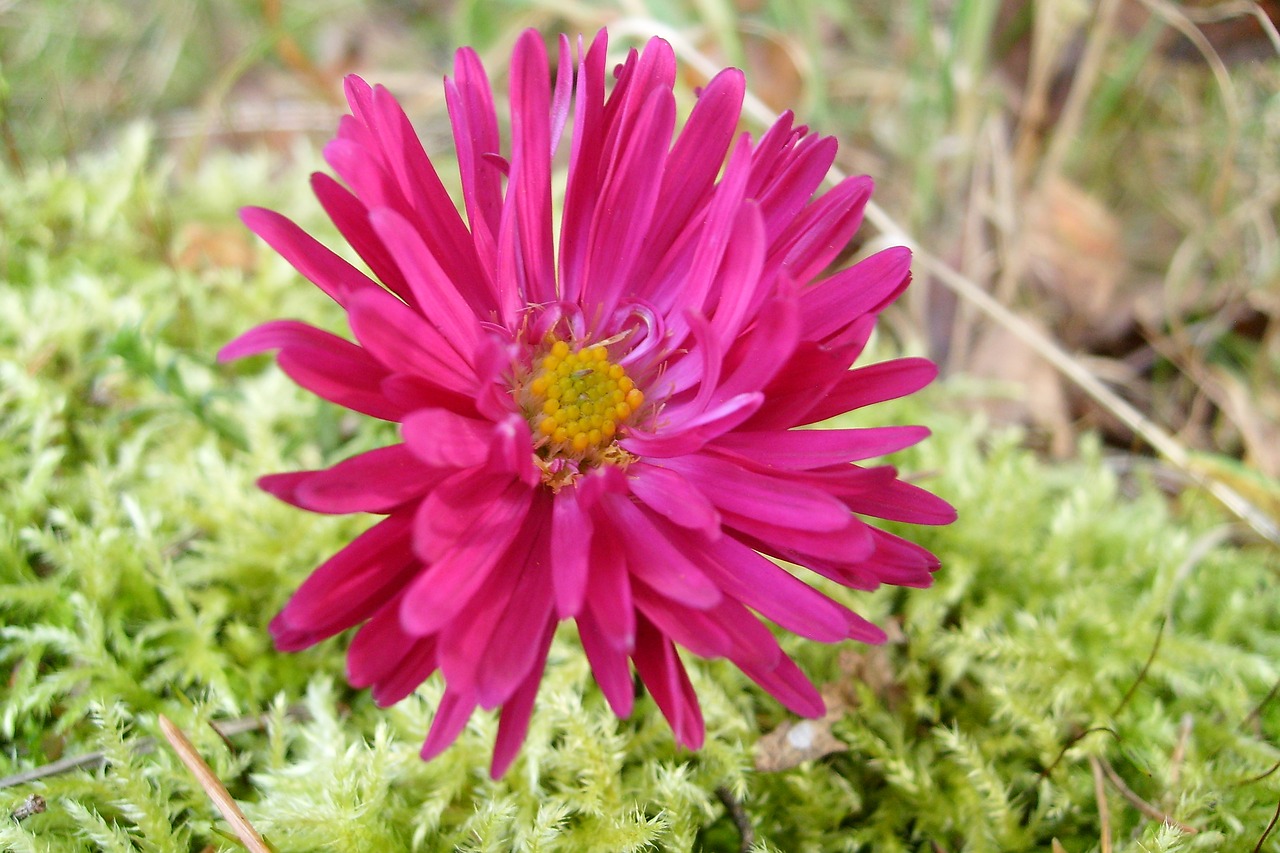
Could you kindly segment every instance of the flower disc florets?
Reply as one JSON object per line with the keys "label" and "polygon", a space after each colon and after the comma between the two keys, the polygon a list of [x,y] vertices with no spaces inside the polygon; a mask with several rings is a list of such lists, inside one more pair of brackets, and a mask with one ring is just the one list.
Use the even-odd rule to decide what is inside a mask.
{"label": "flower disc florets", "polygon": [[530,368],[519,371],[514,394],[518,404],[533,431],[536,462],[542,472],[543,482],[556,490],[570,483],[583,470],[606,464],[624,465],[633,457],[616,445],[619,431],[636,418],[645,402],[644,395],[621,365],[611,361],[607,347],[599,345],[575,348],[568,342],[552,336],[534,351]]}

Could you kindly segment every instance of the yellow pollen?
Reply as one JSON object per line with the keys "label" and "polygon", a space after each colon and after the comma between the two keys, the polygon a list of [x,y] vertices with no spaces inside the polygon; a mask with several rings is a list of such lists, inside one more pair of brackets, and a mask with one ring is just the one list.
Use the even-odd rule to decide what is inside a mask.
{"label": "yellow pollen", "polygon": [[612,444],[619,430],[644,404],[644,396],[622,366],[611,362],[606,347],[593,346],[574,351],[567,341],[554,340],[543,356],[534,360],[532,378],[525,387],[528,396],[522,395],[522,405],[537,435],[544,443],[545,453],[568,456],[582,460],[600,460],[599,454]]}

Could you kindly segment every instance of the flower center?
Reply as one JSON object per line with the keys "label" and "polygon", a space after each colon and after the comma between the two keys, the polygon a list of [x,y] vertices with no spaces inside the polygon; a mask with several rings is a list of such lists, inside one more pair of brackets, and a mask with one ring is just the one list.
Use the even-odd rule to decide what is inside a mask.
{"label": "flower center", "polygon": [[598,463],[604,461],[603,452],[610,448],[619,429],[643,404],[644,396],[622,366],[611,362],[604,346],[593,346],[575,350],[565,341],[551,338],[551,345],[544,355],[534,361],[532,376],[518,400],[534,431],[539,455],[546,459],[565,457],[581,462]]}

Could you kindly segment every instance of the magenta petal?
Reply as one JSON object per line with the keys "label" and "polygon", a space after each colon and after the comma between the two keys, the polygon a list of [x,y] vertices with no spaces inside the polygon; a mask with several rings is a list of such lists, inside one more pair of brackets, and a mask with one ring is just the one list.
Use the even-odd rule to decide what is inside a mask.
{"label": "magenta petal", "polygon": [[767,691],[786,707],[795,713],[805,717],[816,718],[823,716],[826,711],[825,704],[820,694],[807,677],[788,656],[782,655],[773,667],[762,666],[748,661],[735,661],[745,674]]}
{"label": "magenta petal", "polygon": [[277,354],[277,364],[295,383],[322,398],[348,409],[384,420],[397,421],[403,414],[403,408],[386,399],[379,391],[380,380],[386,372],[361,350],[359,355],[352,351],[341,352],[330,349],[320,349],[308,347],[289,347]]}
{"label": "magenta petal", "polygon": [[420,754],[424,761],[428,761],[437,756],[451,745],[461,733],[477,704],[474,696],[450,689],[446,689],[435,715],[429,732]]}
{"label": "magenta petal", "polygon": [[[465,504],[453,508],[458,514],[468,516],[472,523],[454,542],[453,547],[447,550],[422,573],[407,590],[401,609],[401,617],[407,629],[416,634],[424,635],[438,630],[460,614],[499,562],[503,554],[519,532],[533,493],[517,480],[505,490],[491,495],[486,502]],[[443,485],[420,505],[415,521],[414,547],[422,553],[425,538],[440,540],[440,531],[432,528],[432,512],[445,502],[436,499],[444,490]]]}
{"label": "magenta petal", "polygon": [[866,559],[875,550],[870,527],[852,515],[846,528],[833,531],[798,530],[729,514],[724,519],[725,526],[738,531],[739,538],[749,542],[753,548],[762,552],[799,565],[810,565],[813,559],[841,563],[853,563]]}
{"label": "magenta petal", "polygon": [[491,778],[497,779],[504,774],[516,756],[525,738],[554,630],[554,621],[549,621],[541,639],[536,645],[535,662],[524,680],[508,700],[503,704],[494,749],[490,771]]}
{"label": "magenta petal", "polygon": [[275,212],[261,208],[247,207],[240,211],[241,218],[248,228],[267,242],[305,277],[319,287],[339,304],[345,305],[351,296],[365,289],[378,287],[373,281],[317,241],[289,219]]}
{"label": "magenta petal", "polygon": [[379,281],[403,298],[412,299],[412,295],[397,265],[371,226],[368,220],[368,209],[356,196],[327,174],[316,172],[311,177],[312,190],[334,224],[345,239],[369,267]]}
{"label": "magenta petal", "polygon": [[633,656],[638,674],[672,728],[677,742],[691,749],[700,749],[705,733],[700,708],[686,672],[671,642],[645,619],[639,619],[637,627],[637,644]]}
{"label": "magenta petal", "polygon": [[580,638],[595,679],[613,712],[620,718],[627,718],[633,709],[634,691],[631,673],[627,661],[627,651],[615,646],[600,627],[591,609],[585,607],[576,617]]}
{"label": "magenta petal", "polygon": [[633,494],[649,507],[676,524],[700,531],[709,537],[719,536],[720,516],[714,506],[702,492],[692,486],[689,481],[675,471],[641,462],[631,466],[628,470],[627,484]]}
{"label": "magenta petal", "polygon": [[945,525],[954,522],[957,516],[953,507],[944,500],[923,489],[902,481],[893,481],[874,493],[863,495],[850,495],[844,499],[850,509],[861,514],[888,520],[931,525]]}
{"label": "magenta petal", "polygon": [[738,431],[716,438],[716,446],[748,458],[758,465],[789,470],[803,470],[867,459],[895,452],[918,443],[929,435],[928,428],[917,426],[894,426],[859,429],[832,430]]}
{"label": "magenta petal", "polygon": [[556,622],[553,610],[548,548],[547,513],[545,507],[540,507],[536,522],[541,530],[524,534],[535,537],[521,567],[511,566],[510,571],[516,579],[510,598],[484,651],[475,666],[478,699],[482,707],[492,708],[506,701],[535,664],[539,649],[539,640]]}
{"label": "magenta petal", "polygon": [[512,147],[511,172],[506,203],[515,213],[525,298],[530,303],[549,302],[556,298],[552,248],[550,181],[550,135],[549,102],[550,89],[546,53],[539,33],[527,29],[518,40],[512,57],[510,93],[512,124]]}
{"label": "magenta petal", "polygon": [[736,132],[745,92],[745,80],[741,71],[731,68],[718,73],[703,89],[665,163],[657,207],[663,214],[655,218],[639,263],[641,269],[655,268],[679,232],[684,229],[719,173]]}
{"label": "magenta petal", "polygon": [[586,612],[590,612],[593,621],[613,649],[628,653],[635,647],[635,614],[624,546],[602,513],[594,517],[595,532],[591,544],[591,555],[586,600]]}
{"label": "magenta petal", "polygon": [[297,505],[321,513],[388,512],[412,498],[421,498],[443,479],[443,474],[420,463],[404,445],[392,445],[363,453],[314,474],[298,486],[296,493]]}
{"label": "magenta petal", "polygon": [[848,508],[826,491],[777,476],[771,476],[744,468],[728,460],[706,454],[662,459],[661,466],[677,471],[721,509],[784,526],[810,530],[834,530],[843,528],[848,522]]}
{"label": "magenta petal", "polygon": [[709,442],[741,425],[758,411],[764,400],[764,396],[756,392],[738,395],[683,423],[676,425],[654,437],[641,434],[631,434],[620,443],[622,447],[642,457],[661,458],[684,456],[698,451]]}
{"label": "magenta petal", "polygon": [[669,90],[655,89],[647,100],[605,182],[601,201],[595,211],[588,263],[587,285],[583,297],[584,306],[589,310],[600,304],[605,315],[610,314],[631,281],[634,264],[644,244],[644,239],[655,210],[659,185],[654,176],[661,173],[675,120],[675,98]]}
{"label": "magenta petal", "polygon": [[669,522],[656,519],[629,499],[609,494],[602,501],[622,539],[626,543],[629,570],[638,578],[672,599],[696,608],[705,608],[715,605],[721,598],[721,589],[710,581],[703,570],[672,544],[662,527],[669,527]]}
{"label": "magenta petal", "polygon": [[804,416],[804,423],[816,423],[865,406],[906,396],[928,385],[937,375],[937,366],[930,360],[923,358],[902,358],[854,369],[840,378],[818,405]]}
{"label": "magenta petal", "polygon": [[661,633],[693,653],[705,658],[729,657],[734,645],[728,633],[704,611],[688,607],[673,601],[642,583],[636,583],[633,587],[635,606]]}
{"label": "magenta petal", "polygon": [[400,589],[421,567],[410,546],[411,517],[407,512],[390,516],[366,531],[316,569],[296,591],[283,611],[286,621],[293,627],[309,626],[313,630],[332,634],[347,628],[366,618]]}
{"label": "magenta petal", "polygon": [[846,178],[838,186],[815,201],[791,224],[772,253],[793,280],[804,284],[820,273],[839,255],[860,225],[864,208],[872,193],[873,183],[869,177]]}
{"label": "magenta petal", "polygon": [[590,566],[589,557],[593,529],[592,518],[580,505],[576,490],[563,490],[553,498],[551,529],[550,567],[558,618],[564,619],[579,615],[585,597]]}
{"label": "magenta petal", "polygon": [[453,350],[440,333],[405,304],[386,291],[364,291],[352,299],[349,309],[350,325],[357,338],[376,358],[392,370],[413,374],[426,381],[451,391],[466,393],[474,389],[477,380],[470,367],[456,357]]}
{"label": "magenta petal", "polygon": [[493,423],[463,416],[445,409],[421,409],[405,417],[401,429],[406,445],[417,459],[429,466],[452,468],[469,468],[482,464],[487,457],[494,430]]}
{"label": "magenta petal", "polygon": [[906,247],[893,247],[866,258],[853,266],[804,291],[801,300],[801,317],[803,334],[806,339],[820,340],[843,329],[852,319],[868,313],[878,313],[905,288],[910,278],[911,253]]}
{"label": "magenta petal", "polygon": [[371,211],[370,222],[403,271],[419,311],[439,332],[463,361],[470,363],[479,338],[480,332],[474,310],[455,286],[411,224],[393,210],[383,208]]}
{"label": "magenta petal", "polygon": [[853,615],[851,611],[801,581],[732,537],[726,535],[711,543],[696,543],[686,540],[686,547],[707,557],[702,562],[705,569],[727,594],[789,631],[822,642],[837,642],[845,638]]}
{"label": "magenta petal", "polygon": [[405,654],[420,639],[404,633],[398,617],[398,606],[399,596],[384,604],[355,634],[348,651],[347,664],[347,677],[352,686],[360,688],[367,687],[388,676],[398,667]]}

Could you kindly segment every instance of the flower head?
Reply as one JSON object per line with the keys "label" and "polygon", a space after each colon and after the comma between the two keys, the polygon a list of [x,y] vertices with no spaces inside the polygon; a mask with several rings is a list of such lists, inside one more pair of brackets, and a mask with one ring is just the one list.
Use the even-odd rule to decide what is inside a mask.
{"label": "flower head", "polygon": [[[515,46],[510,75],[511,141],[504,151],[489,83],[473,50],[461,49],[445,89],[459,166],[465,215],[459,213],[398,104],[385,89],[348,78],[349,114],[323,153],[344,184],[318,173],[312,183],[321,204],[374,276],[356,269],[278,213],[243,210],[245,223],[347,311],[355,343],[299,322],[279,320],[254,328],[222,349],[224,360],[277,349],[278,364],[300,385],[343,407],[400,424],[402,442],[355,456],[330,468],[266,476],[260,486],[286,502],[319,513],[374,513],[386,516],[315,570],[270,625],[279,649],[298,650],[359,624],[347,658],[349,679],[385,706],[403,698],[439,669],[447,686],[422,752],[429,759],[453,742],[476,707],[502,709],[491,772],[504,773],[524,738],[554,628],[573,618],[599,687],[618,716],[631,712],[633,666],[683,745],[697,749],[704,736],[699,706],[676,648],[729,660],[796,714],[821,715],[823,700],[757,616],[819,642],[882,641],[882,631],[767,558],[781,558],[852,588],[929,585],[936,560],[929,552],[867,523],[863,517],[942,525],[955,517],[947,503],[897,478],[894,467],[855,464],[915,444],[925,428],[799,429],[841,413],[913,392],[935,377],[934,364],[914,357],[852,369],[881,311],[910,281],[908,250],[892,248],[821,278],[858,227],[872,181],[854,177],[818,195],[837,145],[782,116],[758,141],[736,131],[744,93],[742,73],[727,69],[706,84],[677,136],[673,50],[658,38],[626,57],[607,96],[604,32],[585,48],[561,37],[554,90],[542,41],[527,31]],[[553,227],[553,161],[573,112],[559,229]]]}

